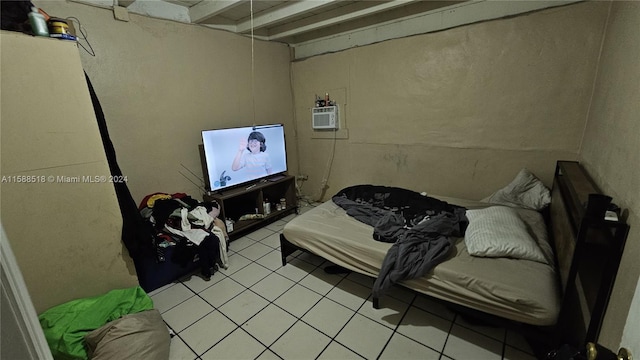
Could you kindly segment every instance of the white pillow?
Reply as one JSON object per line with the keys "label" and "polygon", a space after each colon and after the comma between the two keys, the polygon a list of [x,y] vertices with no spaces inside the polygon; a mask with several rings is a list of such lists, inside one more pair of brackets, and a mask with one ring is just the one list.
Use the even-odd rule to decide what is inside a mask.
{"label": "white pillow", "polygon": [[466,215],[469,221],[464,240],[469,254],[481,257],[505,257],[519,259],[530,260],[548,264],[539,246],[529,233],[525,224],[514,209],[502,206],[493,206],[483,209],[467,210]]}
{"label": "white pillow", "polygon": [[521,170],[511,183],[481,201],[502,205],[520,207],[529,209],[540,210],[546,207],[551,201],[550,191],[539,179],[525,168]]}

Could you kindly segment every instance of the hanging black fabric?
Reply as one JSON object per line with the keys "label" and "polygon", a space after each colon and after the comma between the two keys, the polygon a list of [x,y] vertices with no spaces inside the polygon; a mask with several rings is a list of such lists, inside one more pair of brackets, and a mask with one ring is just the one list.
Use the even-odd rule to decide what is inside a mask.
{"label": "hanging black fabric", "polygon": [[4,30],[20,32],[32,35],[32,30],[29,21],[28,15],[34,5],[28,0],[1,0],[0,24],[0,28]]}
{"label": "hanging black fabric", "polygon": [[[144,220],[140,214],[136,204],[129,190],[126,182],[113,182],[123,220],[122,236],[122,240],[134,261],[138,259],[142,256],[153,256],[153,242],[154,232]],[[113,144],[110,139],[104,114],[98,98],[88,76],[85,71],[85,76],[89,90],[107,159],[110,170],[112,176],[118,178],[123,175],[118,165],[115,150]]]}

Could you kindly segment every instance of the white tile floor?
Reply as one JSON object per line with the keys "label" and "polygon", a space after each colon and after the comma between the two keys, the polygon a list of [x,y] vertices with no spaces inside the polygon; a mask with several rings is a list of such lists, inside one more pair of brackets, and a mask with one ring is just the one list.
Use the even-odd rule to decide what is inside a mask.
{"label": "white tile floor", "polygon": [[354,273],[346,275],[329,275],[322,269],[329,264],[320,258],[307,253],[296,252],[285,267],[280,264],[279,233],[292,215],[230,243],[229,254],[230,269],[217,272],[207,283],[195,275],[165,286],[150,293],[156,307],[162,314],[165,321],[176,333],[171,342],[171,359],[442,359],[534,359],[530,348],[519,334],[503,329],[472,325],[452,311],[422,295],[398,287],[381,300],[382,308],[377,310],[372,307],[370,292],[373,279]]}

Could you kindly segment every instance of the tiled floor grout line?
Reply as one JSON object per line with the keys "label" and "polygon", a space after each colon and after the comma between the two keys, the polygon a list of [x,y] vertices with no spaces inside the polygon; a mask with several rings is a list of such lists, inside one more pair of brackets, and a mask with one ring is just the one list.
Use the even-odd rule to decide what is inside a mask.
{"label": "tiled floor grout line", "polygon": [[[377,359],[379,359],[382,355],[387,347],[392,338],[396,335],[398,329],[402,323],[402,322],[407,315],[412,306],[415,301],[416,297],[414,296],[410,303],[408,305],[403,314],[394,328],[392,333],[376,358]],[[425,344],[419,343],[423,346]]]}
{"label": "tiled floor grout line", "polygon": [[[357,312],[364,306],[371,295],[370,294],[356,310],[349,308],[347,308],[353,311],[353,313],[345,323],[338,331],[335,336],[331,337],[330,336],[331,340],[323,350],[318,356],[319,357],[326,349],[331,343],[331,342],[335,342],[339,344],[352,352],[365,359],[367,359],[359,353],[337,340],[336,338],[356,315],[360,315],[370,320],[378,322],[363,315]],[[337,287],[341,283],[344,281],[352,281],[347,279],[347,276],[345,276],[339,281],[334,285],[332,289]],[[334,301],[332,299],[328,298],[330,301]],[[339,305],[345,306],[344,305],[337,303]],[[359,285],[357,282],[353,282]],[[326,296],[321,297],[325,298]],[[321,332],[323,331],[317,330]]]}
{"label": "tiled floor grout line", "polygon": [[[261,354],[265,351],[268,350],[272,352],[281,358],[279,355],[270,349],[270,346],[277,342],[277,341],[299,321],[302,321],[301,318],[291,313],[274,303],[274,301],[279,298],[296,285],[302,286],[309,289],[303,285],[298,283],[303,279],[310,275],[308,274],[306,275],[286,290],[273,301],[265,298],[248,287],[234,279],[230,276],[236,273],[253,263],[260,265],[254,260],[245,257],[238,252],[237,251],[235,255],[241,256],[250,261],[250,263],[228,275],[225,274],[225,277],[245,288],[242,291],[222,304],[218,307],[216,307],[210,303],[189,287],[185,284],[181,282],[181,283],[213,308],[213,311],[218,311],[223,316],[229,320],[236,325],[236,328],[210,347],[205,350],[202,354],[197,354],[191,347],[187,345],[198,357],[203,354],[210,350],[226,338],[232,333],[240,329],[246,333],[257,341],[262,345],[265,346],[265,350]],[[279,337],[274,340],[271,345],[267,345],[255,337],[250,333],[242,328],[242,325],[249,321],[271,304],[281,309],[296,318],[296,321],[289,327],[285,331],[281,333]],[[268,302],[268,304],[242,323],[243,324],[238,324],[221,311],[220,312],[219,308],[230,302],[237,297],[243,293],[248,290],[257,295]],[[255,282],[252,286],[263,280],[267,277],[273,273],[278,273],[275,271],[267,268],[265,268],[271,272],[259,280]],[[211,311],[183,329],[181,332],[185,330],[211,313]],[[307,312],[311,310],[317,303],[315,303]],[[241,251],[253,245],[252,244],[239,251]],[[317,330],[312,326],[303,321],[303,322],[308,325]],[[320,265],[316,266],[315,266],[314,270],[318,268]],[[267,253],[261,257],[257,259],[259,259],[267,255]],[[312,288],[308,290],[313,291]],[[218,283],[211,285],[214,286]],[[293,281],[293,280],[286,278],[289,280]],[[209,289],[207,288],[201,291]],[[186,344],[184,340],[182,341]],[[277,274],[281,276],[283,275]]]}
{"label": "tiled floor grout line", "polygon": [[[184,331],[213,312],[216,311],[236,325],[237,327],[200,354],[190,347],[184,339],[180,338],[198,357],[210,350],[234,332],[240,329],[256,340],[265,347],[264,351],[269,350],[281,358],[278,354],[271,349],[271,345],[275,344],[280,338],[296,324],[299,322],[303,323],[318,331],[331,339],[325,348],[319,353],[318,357],[323,353],[330,344],[334,341],[357,355],[363,357],[359,353],[350,348],[346,345],[339,342],[336,338],[352,319],[357,315],[359,310],[366,304],[370,296],[367,297],[359,307],[355,310],[347,307],[348,309],[353,311],[353,313],[348,320],[334,336],[330,336],[319,329],[316,328],[312,325],[301,319],[322,300],[326,298],[334,303],[335,301],[327,297],[326,294],[321,294],[314,290],[300,283],[303,280],[309,276],[315,270],[320,268],[324,263],[317,265],[312,264],[302,259],[298,259],[314,266],[313,270],[299,280],[294,282],[290,287],[272,301],[263,297],[248,287],[234,279],[230,276],[238,272],[256,261],[244,257],[252,262],[228,275],[224,274],[225,278],[228,278],[243,287],[244,289],[233,297],[217,307],[210,303],[192,289],[182,282],[179,282],[186,287],[197,296],[211,306],[213,310],[204,315],[180,331]],[[242,328],[242,325],[249,321],[271,304],[272,304],[296,318],[295,322],[278,336],[270,345],[267,345]],[[239,296],[248,290],[257,295],[268,302],[268,304],[241,324],[237,323],[218,309]],[[295,285],[299,285],[321,296],[321,298],[303,314],[299,317],[278,305],[275,301],[292,289]],[[347,276],[343,276],[336,284],[332,286],[332,289],[336,287],[341,283],[345,281],[350,281],[361,286],[364,286],[352,280],[347,279]],[[280,276],[275,270],[267,269],[271,272],[250,286],[252,286],[263,280],[270,275],[274,273]],[[408,306],[400,321],[405,317],[409,309],[416,299],[414,298]],[[387,341],[387,345],[399,326],[400,322],[395,327],[391,335]],[[377,323],[377,321],[366,316],[367,315],[360,314],[360,315]],[[378,356],[378,359],[386,347],[386,343]],[[214,286],[225,279],[223,279],[210,286]],[[210,287],[207,287],[200,292],[202,292]],[[175,307],[184,302],[184,301],[180,303],[174,306]],[[236,255],[245,257],[238,253]],[[179,332],[175,334],[179,337]],[[419,342],[420,345],[427,346]],[[390,328],[383,324],[380,325]],[[293,281],[292,279],[287,278],[288,280]],[[337,304],[343,306],[342,304],[336,303]],[[190,297],[185,301],[192,298]]]}
{"label": "tiled floor grout line", "polygon": [[[312,325],[305,322],[305,321],[301,319],[299,320],[303,322],[311,327],[327,336],[331,339],[329,342],[323,349],[315,358],[317,360],[331,344],[331,343],[335,342],[346,348],[346,349],[363,358],[363,359],[367,359],[361,355],[344,344],[340,343],[336,338],[340,333],[355,316],[358,312],[354,312],[344,325],[338,331],[335,336],[330,336],[321,331],[322,330],[317,329]],[[324,299],[324,297],[320,299]]]}
{"label": "tiled floor grout line", "polygon": [[[187,285],[181,280],[179,280],[179,284],[181,284],[192,292],[198,297],[212,307],[213,309],[212,311],[207,313],[188,325],[178,333],[175,335],[178,336],[184,331],[213,312],[217,311],[223,316],[236,325],[236,328],[228,333],[224,337],[200,354],[199,354],[192,348],[188,344],[184,339],[180,338],[198,358],[205,353],[222,341],[239,328],[241,328],[242,324],[238,324],[221,311],[220,312],[219,308],[228,303],[243,293],[247,290],[251,291],[249,288],[229,276],[243,269],[255,261],[251,261],[250,263],[235,271],[235,272],[228,275],[224,274],[225,278],[228,278],[246,289],[237,294],[233,297],[217,307],[210,303],[200,295],[201,292],[219,283],[225,279],[223,279],[202,290],[198,293]],[[170,310],[192,298],[191,296],[183,301],[168,309],[165,312]],[[251,335],[252,334],[246,333],[252,337],[263,345],[260,341]],[[264,277],[257,282],[262,281],[269,274]],[[260,295],[252,291],[256,295],[260,296]],[[263,307],[258,313],[264,309]],[[270,269],[267,269],[272,272],[274,272]],[[243,255],[237,254],[239,256]],[[245,322],[249,320],[248,318]],[[194,276],[193,274],[190,276]]]}
{"label": "tiled floor grout line", "polygon": [[[201,299],[214,308],[214,311],[218,311],[223,316],[236,325],[235,329],[231,331],[210,347],[205,350],[202,354],[198,354],[194,351],[197,356],[204,354],[228,337],[234,332],[240,330],[244,332],[266,348],[261,354],[265,351],[271,348],[265,344],[250,333],[242,328],[242,325],[249,321],[271,304],[278,306],[271,301],[263,297],[244,285],[229,276],[226,277],[245,288],[243,290],[222,304],[218,307],[214,306],[197,294]],[[247,290],[259,296],[263,299],[269,302],[266,306],[261,309],[249,318],[240,324],[235,321],[222,312],[219,308],[230,302],[234,299],[239,296]],[[182,330],[183,331],[197,322],[203,319],[206,315],[205,315]],[[260,280],[258,282],[275,272],[269,269],[271,273]],[[286,331],[281,334],[279,338],[287,331],[291,328],[289,327]],[[237,272],[249,265],[249,264],[236,271]],[[278,354],[272,351],[276,355],[281,358]],[[290,288],[284,292],[290,290]],[[277,341],[277,339],[273,342]]]}
{"label": "tiled floor grout line", "polygon": [[182,343],[189,348],[192,352],[192,353],[196,355],[196,358],[199,358],[199,356],[195,350],[188,344],[186,340],[181,337],[178,333],[174,333],[176,334],[174,336],[179,338]]}
{"label": "tiled floor grout line", "polygon": [[[341,345],[350,351],[361,357],[363,356],[358,353],[344,344],[340,343],[336,338],[340,333],[347,325],[357,314],[357,309],[353,313],[345,323],[338,331],[334,336],[326,335],[321,329],[316,329],[313,325],[308,323],[302,319],[307,313],[321,301],[326,298],[330,301],[335,301],[325,296],[335,288],[342,282],[347,278],[343,277],[325,294],[321,294],[321,298],[317,302],[300,317],[299,320],[304,323],[316,330],[325,335],[331,339],[327,345],[323,349],[316,357],[316,359],[321,356],[324,351],[329,347],[332,342],[335,342]],[[315,268],[320,268],[324,263]],[[353,309],[346,307],[346,308],[353,311]],[[338,305],[343,306],[343,305],[336,302]]]}
{"label": "tiled floor grout line", "polygon": [[[266,299],[249,288],[247,289],[251,291],[269,302],[269,304],[263,308],[242,324],[247,322],[258,314],[271,304],[284,311],[295,318],[296,318],[296,321],[279,335],[270,345],[266,345],[259,341],[263,345],[266,347],[265,351],[268,350],[275,354],[279,357],[282,358],[281,356],[271,349],[271,346],[277,342],[285,334],[299,322],[302,322],[311,327],[315,330],[319,331],[319,330],[303,321],[302,317],[314,307],[323,297],[319,300],[305,312],[302,316],[298,317],[298,316],[289,312],[288,310],[281,307],[274,302],[277,300],[297,285],[304,286],[299,282],[311,274],[309,273],[297,281],[287,278],[287,279],[295,282],[290,287],[272,301],[268,299]],[[274,273],[283,276],[273,270],[269,269],[272,272],[268,276]],[[320,266],[315,266],[314,270]],[[258,283],[259,281],[252,285],[252,286]],[[267,255],[266,253],[263,257]],[[260,281],[264,279],[263,277]],[[249,335],[253,337],[250,333]],[[300,259],[301,261],[305,260]],[[314,290],[309,289],[310,291]]]}
{"label": "tiled floor grout line", "polygon": [[503,335],[502,344],[502,348],[501,359],[504,359],[506,355],[507,337],[507,331],[505,331]]}
{"label": "tiled floor grout line", "polygon": [[[274,231],[273,233],[264,237],[260,240],[256,240],[250,237],[249,238],[255,243],[235,252],[235,255],[241,256],[250,261],[248,264],[229,274],[221,274],[223,275],[241,286],[245,289],[224,303],[217,307],[210,303],[197,292],[184,283],[184,281],[180,280],[175,285],[180,284],[187,288],[191,292],[212,307],[212,311],[211,311],[194,321],[179,332],[176,332],[170,325],[165,322],[165,324],[173,330],[175,334],[196,356],[198,359],[203,354],[210,350],[222,341],[228,337],[234,332],[240,329],[260,343],[261,345],[265,346],[265,350],[261,352],[261,354],[268,350],[272,352],[281,358],[278,354],[272,351],[269,346],[266,345],[242,328],[242,324],[244,324],[250,320],[271,304],[286,311],[272,301],[263,297],[243,284],[230,277],[234,274],[245,268],[251,264],[255,263],[260,266],[264,267],[252,259],[247,258],[239,253],[241,251],[257,243],[261,243],[261,241],[272,235],[277,234]],[[236,325],[236,328],[228,333],[218,341],[204,351],[200,355],[179,335],[184,331],[202,319],[215,311],[218,311],[223,316]],[[241,324],[237,324],[235,321],[218,309],[248,290],[257,295],[269,303],[255,314]],[[288,313],[296,318],[296,321],[275,340],[272,344],[276,342],[280,338],[299,321],[301,321],[301,317],[299,318],[293,314],[286,312]],[[303,278],[296,282],[284,292],[274,300],[276,300],[309,275],[308,273]],[[250,286],[252,286],[263,280],[276,271],[270,269],[265,267],[265,269],[271,271],[265,276]],[[166,312],[178,306],[193,297],[192,296],[164,311]],[[272,249],[271,251],[257,259],[258,260],[272,252],[277,250],[266,244],[261,244]],[[200,291],[201,292],[211,287],[224,280],[223,278],[221,280]],[[310,308],[307,312],[314,307],[317,303]],[[317,265],[314,270],[320,266],[321,265]],[[190,276],[194,276],[192,273]],[[168,290],[166,289],[160,292]],[[300,285],[304,287],[301,283]]]}
{"label": "tiled floor grout line", "polygon": [[[327,262],[325,261],[319,265],[315,265],[306,261],[302,259],[298,259],[314,266],[313,270],[308,273],[299,280],[294,282],[294,284],[270,303],[286,312],[296,318],[296,321],[288,328],[269,346],[267,348],[277,355],[278,354],[271,350],[270,346],[274,344],[288,331],[299,322],[306,324],[306,325],[330,338],[329,342],[322,351],[318,354],[316,358],[320,356],[332,342],[336,342],[355,354],[361,357],[363,356],[356,352],[352,349],[336,340],[336,336],[346,327],[350,320],[358,314],[358,310],[366,303],[366,298],[364,301],[356,311],[347,307],[350,310],[354,312],[349,319],[341,328],[336,334],[335,336],[331,336],[318,329],[311,324],[303,320],[303,317],[310,311],[321,301],[326,298],[327,299],[334,302],[336,302],[326,296],[326,294],[321,294],[314,290],[308,287],[301,283],[301,281],[308,277],[314,271],[320,268]],[[300,316],[290,313],[288,310],[281,307],[277,304],[275,304],[275,301],[285,294],[288,291],[292,289],[295,285],[299,285],[304,288],[309,290],[321,296],[315,303]],[[346,277],[342,277],[336,284],[332,286],[332,290],[347,278]],[[341,304],[335,303],[341,306],[345,306]],[[276,271],[272,271],[272,273],[277,273]],[[292,279],[287,278],[288,280],[293,281]],[[295,257],[297,260],[298,258],[296,255]],[[283,275],[277,274],[281,276]]]}
{"label": "tiled floor grout line", "polygon": [[[316,328],[312,325],[303,320],[302,317],[312,309],[313,309],[313,306],[298,319],[316,330],[331,338],[331,341],[334,341],[343,346],[349,350],[360,356],[363,356],[358,353],[346,345],[339,342],[336,338],[340,333],[355,316],[359,314],[360,315],[383,326],[392,330],[392,333],[387,342],[383,348],[379,353],[377,358],[379,358],[395,333],[404,318],[415,301],[416,297],[414,296],[410,303],[408,303],[403,315],[399,322],[392,328],[387,325],[379,323],[378,321],[367,316],[359,313],[360,309],[367,304],[367,300],[372,296],[370,294],[356,310],[346,307],[350,310],[355,311],[349,319],[333,337],[326,334],[322,331]],[[321,294],[314,290],[300,283],[303,279],[310,275],[310,272],[297,282],[295,283],[312,291],[322,296],[320,300],[314,304],[314,306],[323,299],[326,298],[334,303],[335,301],[330,298],[326,297],[326,294]],[[348,275],[343,277],[334,285],[333,285],[332,289],[338,287],[338,285],[345,281],[349,281],[354,283],[360,286],[366,286],[355,281],[348,279]],[[437,352],[437,350],[432,348],[427,345],[413,339],[409,338],[411,340],[423,346],[430,348]],[[314,268],[314,271],[319,268],[327,262],[325,261],[324,263],[319,265]],[[388,295],[392,298],[398,301],[403,301],[390,295]],[[322,350],[324,351],[329,346],[331,342]],[[339,305],[344,306],[343,304],[335,303]],[[318,356],[319,356],[323,353],[321,352]],[[300,259],[301,261],[305,260]],[[434,315],[441,317],[435,314]],[[294,258],[298,258],[297,256]],[[273,304],[277,306],[277,304]],[[431,314],[431,312],[427,312]],[[403,336],[405,335],[399,334]]]}
{"label": "tiled floor grout line", "polygon": [[447,335],[440,351],[440,357],[438,358],[442,359],[444,355],[445,356],[449,357],[448,356],[444,354],[444,351],[454,326],[455,326],[458,315],[457,313],[454,313],[454,317],[451,321],[449,329],[447,332]]}
{"label": "tiled floor grout line", "polygon": [[[411,306],[411,304],[409,304],[400,318],[400,320],[393,329],[393,333],[392,331],[391,334],[378,354],[378,356],[376,356],[376,360],[380,359],[380,358],[391,341],[391,340],[396,333],[396,331],[402,322],[402,321],[409,311],[409,309]],[[371,296],[370,294],[367,298],[367,301]],[[365,305],[367,303],[366,299],[365,301]]]}
{"label": "tiled floor grout line", "polygon": [[[494,340],[501,341],[496,338],[482,333],[476,329],[467,327],[463,324],[457,324],[459,316],[454,310],[453,320],[416,306],[417,295],[415,294],[409,303],[405,303],[401,298],[391,297],[406,304],[406,308],[397,324],[391,327],[359,312],[366,304],[371,295],[367,296],[355,311],[349,307],[344,307],[354,312],[336,333],[334,336],[330,336],[307,322],[302,318],[318,305],[320,301],[327,299],[339,305],[345,306],[326,296],[332,291],[347,280],[361,286],[368,286],[343,275],[328,291],[321,293],[301,283],[304,279],[311,277],[313,272],[329,264],[326,260],[317,265],[300,257],[305,251],[294,255],[292,260],[296,259],[312,266],[310,270],[298,280],[294,280],[277,272],[280,268],[274,270],[270,267],[258,263],[259,260],[281,249],[263,242],[264,240],[282,232],[268,229],[271,233],[257,240],[249,236],[246,237],[253,242],[239,250],[228,250],[234,256],[239,256],[249,261],[246,265],[229,274],[219,271],[224,277],[215,283],[201,290],[196,291],[187,285],[182,279],[175,284],[181,284],[194,294],[211,306],[214,309],[175,334],[198,359],[236,331],[241,330],[266,348],[255,358],[261,357],[267,351],[281,359],[283,357],[270,348],[297,324],[301,322],[331,339],[315,358],[317,359],[328,349],[333,341],[362,358],[361,355],[336,339],[338,336],[357,314],[392,330],[391,334],[375,359],[380,358],[390,343],[392,338],[397,334],[428,348],[438,352],[440,360],[451,358],[443,353],[449,341],[453,328],[456,324],[468,330],[475,332]],[[444,319],[450,322],[445,340],[440,351],[398,332],[400,326],[405,319],[412,307]],[[195,351],[180,334],[197,322],[210,315],[213,311],[217,311],[237,326],[215,343],[200,354]],[[274,340],[268,346],[247,331],[242,326],[266,309],[269,305],[273,305],[294,317],[295,321]],[[219,309],[246,291],[247,289],[268,303],[249,318],[238,324],[221,311]],[[321,296],[318,300],[300,316],[296,315],[274,303],[297,285]],[[226,278],[241,286],[243,290],[219,306],[214,306],[200,295],[204,291],[226,279]],[[272,300],[267,299],[251,288],[274,273],[294,283]],[[268,270],[267,274],[249,286],[246,286],[235,279],[232,276],[253,263]],[[240,253],[258,243],[269,248],[268,252],[254,259],[245,256]],[[502,334],[500,358],[505,359],[507,348],[507,329]],[[165,312],[170,310],[192,298],[192,296],[165,310]],[[528,353],[528,351],[515,346],[512,348]],[[170,287],[159,292],[167,291]]]}
{"label": "tiled floor grout line", "polygon": [[[173,309],[192,298],[198,295],[196,292],[187,286],[183,284],[182,280],[177,280],[172,287],[177,285],[180,284],[184,285],[186,288],[194,294],[194,296],[191,296],[168,308],[163,311],[163,313],[165,313]],[[163,290],[153,295],[155,296],[170,289],[171,287],[168,288]]]}

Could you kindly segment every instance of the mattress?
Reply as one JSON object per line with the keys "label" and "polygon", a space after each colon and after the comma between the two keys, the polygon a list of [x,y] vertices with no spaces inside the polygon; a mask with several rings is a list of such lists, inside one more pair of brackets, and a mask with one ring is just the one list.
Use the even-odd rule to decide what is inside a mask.
{"label": "mattress", "polygon": [[[456,238],[454,251],[449,259],[439,264],[428,274],[420,278],[402,281],[401,285],[436,298],[519,322],[540,326],[551,325],[556,322],[560,307],[560,291],[554,266],[532,261],[507,258],[487,258],[472,256],[467,252],[463,238]],[[375,241],[372,237],[373,228],[352,218],[330,200],[293,219],[284,227],[283,234],[288,241],[336,264],[365,275],[376,277],[387,251],[392,244]],[[519,215],[535,234],[539,245],[550,264],[554,264],[552,251],[546,233],[546,227],[539,213],[531,210],[518,209]],[[441,200],[470,209],[486,207],[487,203],[437,196]]]}

